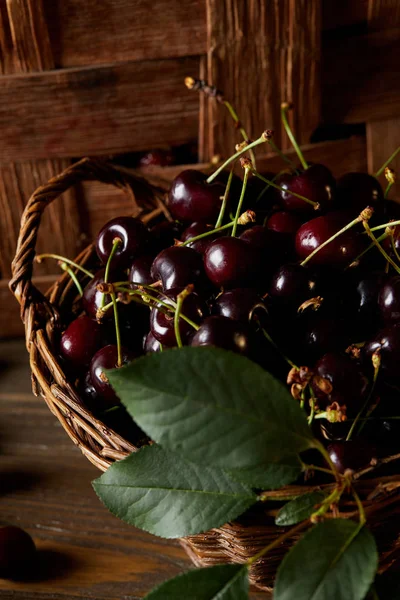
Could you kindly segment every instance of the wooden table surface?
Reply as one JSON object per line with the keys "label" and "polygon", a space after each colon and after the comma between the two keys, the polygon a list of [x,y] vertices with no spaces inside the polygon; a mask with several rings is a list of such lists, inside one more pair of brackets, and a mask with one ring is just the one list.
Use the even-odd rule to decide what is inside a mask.
{"label": "wooden table surface", "polygon": [[[43,400],[34,397],[31,391],[28,359],[23,341],[0,342],[0,521],[21,526],[33,536],[39,550],[39,566],[30,581],[12,582],[0,579],[0,599],[5,600],[71,600],[76,599],[135,600],[143,597],[152,587],[190,567],[190,562],[178,542],[157,538],[127,525],[110,515],[97,499],[90,483],[99,473],[71,442]],[[255,591],[250,596],[252,600],[267,600],[271,595]]]}

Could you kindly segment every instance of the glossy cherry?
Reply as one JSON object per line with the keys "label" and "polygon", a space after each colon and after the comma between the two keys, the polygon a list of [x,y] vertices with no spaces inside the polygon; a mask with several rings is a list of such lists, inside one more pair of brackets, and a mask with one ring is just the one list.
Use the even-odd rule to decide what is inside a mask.
{"label": "glossy cherry", "polygon": [[205,319],[199,329],[192,338],[191,346],[213,346],[244,355],[249,356],[252,352],[251,338],[249,328],[244,324],[229,318],[221,316],[212,316]]}
{"label": "glossy cherry", "polygon": [[343,319],[339,318],[335,315],[324,314],[325,311],[314,310],[310,308],[298,316],[296,326],[296,333],[293,339],[293,350],[297,354],[292,354],[296,359],[305,361],[309,364],[315,361],[325,353],[338,350],[345,350],[350,343],[348,323]]}
{"label": "glossy cherry", "polygon": [[[113,406],[119,403],[120,401],[110,384],[105,372],[107,369],[113,369],[117,367],[118,358],[117,345],[108,345],[100,349],[93,357],[90,366],[90,374],[93,385],[96,390],[102,397],[102,401],[109,406]],[[124,365],[132,361],[136,356],[124,348],[122,348],[122,361]]]}
{"label": "glossy cherry", "polygon": [[272,278],[269,289],[269,293],[272,300],[278,305],[292,306],[297,308],[306,300],[318,295],[318,281],[314,273],[307,268],[297,264],[292,264],[288,263],[280,267],[275,273]]}
{"label": "glossy cherry", "polygon": [[145,336],[143,344],[143,349],[146,354],[150,353],[159,352],[161,351],[161,345],[159,341],[154,337],[151,331]]}
{"label": "glossy cherry", "polygon": [[153,254],[155,256],[164,249],[174,245],[176,239],[180,239],[183,227],[181,224],[175,221],[161,221],[153,226],[150,230],[150,241],[149,254]]}
{"label": "glossy cherry", "polygon": [[214,314],[226,317],[248,324],[253,312],[260,320],[265,321],[267,314],[266,306],[262,298],[254,288],[235,288],[237,289],[229,290],[218,296],[213,304],[212,311]]}
{"label": "glossy cherry", "polygon": [[151,269],[151,275],[154,281],[161,279],[164,291],[177,287],[183,288],[192,283],[197,288],[202,286],[205,280],[202,256],[193,249],[183,246],[173,246],[160,252],[153,262]]}
{"label": "glossy cherry", "polygon": [[379,212],[383,201],[383,193],[381,185],[375,177],[366,173],[350,172],[338,179],[337,184],[337,188],[338,206],[339,206],[355,216],[357,216],[366,206],[371,206]]}
{"label": "glossy cherry", "polygon": [[372,370],[371,358],[374,351],[379,351],[381,360],[380,371],[383,376],[390,378],[397,378],[399,374],[400,354],[400,324],[395,324],[379,331],[372,340],[367,343],[363,349],[363,354],[368,368]]}
{"label": "glossy cherry", "polygon": [[[206,232],[214,230],[214,225],[207,224],[202,222],[194,222],[188,227],[184,230],[180,238],[183,243],[190,239]],[[193,249],[202,254],[203,254],[210,243],[222,234],[217,232],[199,240],[187,244],[187,246]]]}
{"label": "glossy cherry", "polygon": [[380,291],[378,302],[381,316],[386,324],[396,323],[400,323],[400,276],[397,275],[392,277],[383,284]]}
{"label": "glossy cherry", "polygon": [[199,221],[209,223],[214,223],[218,216],[220,209],[222,200],[225,190],[225,186],[218,182],[207,184],[207,175],[191,168],[180,173],[173,181],[170,189],[168,201],[168,207],[173,217],[178,220],[184,222],[192,222]]}
{"label": "glossy cherry", "polygon": [[93,356],[101,346],[103,341],[103,328],[95,321],[87,316],[81,316],[70,323],[61,338],[60,347],[61,353],[64,358],[78,370],[84,369],[89,366]]}
{"label": "glossy cherry", "polygon": [[265,225],[267,229],[274,231],[278,233],[287,235],[294,236],[297,231],[303,223],[303,221],[297,214],[286,211],[277,211],[270,216],[267,221]]}
{"label": "glossy cherry", "polygon": [[255,287],[259,276],[260,262],[260,254],[255,247],[243,240],[238,238],[224,236],[212,242],[205,251],[204,258],[204,266],[206,274],[210,281],[217,287],[230,288],[251,286]]}
{"label": "glossy cherry", "polygon": [[[165,307],[160,305],[161,309],[155,308],[151,309],[150,322],[150,330],[153,336],[160,342],[167,347],[173,347],[177,345],[174,327],[174,312],[165,313]],[[197,294],[193,292],[185,298],[182,307],[181,313],[197,324],[201,322],[208,313],[206,305]],[[186,344],[194,331],[193,327],[181,318],[179,321],[179,329],[181,336],[182,343]],[[174,288],[167,291],[167,297],[162,297],[163,302],[172,306],[176,303],[177,297],[183,288]]]}
{"label": "glossy cherry", "polygon": [[323,409],[335,402],[340,406],[346,406],[347,410],[347,416],[355,415],[362,406],[364,402],[368,388],[368,380],[359,364],[347,354],[338,352],[330,352],[321,357],[315,365],[314,370],[315,375],[329,382],[331,389],[318,385],[315,380],[313,383],[313,388],[318,400],[319,405]]}
{"label": "glossy cherry", "polygon": [[100,396],[93,384],[91,377],[90,371],[87,371],[81,383],[80,390],[81,396],[85,404],[91,410],[95,411],[99,409]]}
{"label": "glossy cherry", "polygon": [[[105,270],[101,269],[94,274],[94,276],[85,287],[82,300],[82,305],[87,315],[96,320],[97,312],[102,305],[103,293],[97,290],[97,286],[101,283],[104,283]],[[115,271],[110,271],[109,276],[109,283],[128,280],[124,272]],[[112,317],[113,312],[111,307],[105,315],[108,318]],[[105,304],[107,304],[111,301],[111,297],[107,293],[105,300]]]}
{"label": "glossy cherry", "polygon": [[[297,232],[296,237],[296,251],[299,258],[303,260],[309,256],[313,251],[330,238],[348,223],[347,215],[339,212],[336,212],[315,218],[302,225]],[[349,265],[363,250],[366,246],[365,236],[363,236],[357,232],[353,228],[343,233],[333,240],[321,250],[310,260],[310,264],[315,265],[327,265],[337,267],[341,267]]]}
{"label": "glossy cherry", "polygon": [[294,192],[320,205],[321,209],[327,209],[333,205],[335,194],[335,181],[329,169],[323,165],[319,164],[314,164],[304,171],[288,173],[284,173],[276,178],[275,182],[285,190],[283,191],[277,191],[277,196],[282,207],[287,211],[312,214],[314,209],[312,205],[294,196],[291,192]]}
{"label": "glossy cherry", "polygon": [[348,292],[347,303],[348,314],[354,321],[354,328],[357,339],[362,340],[376,332],[380,325],[381,318],[379,304],[379,298],[381,291],[385,286],[385,281],[389,278],[385,273],[377,271],[371,271],[359,276],[353,283],[353,287]]}
{"label": "glossy cherry", "polygon": [[0,578],[11,578],[23,576],[24,572],[30,572],[34,564],[36,557],[36,549],[35,544],[30,535],[21,528],[13,526],[0,527]]}
{"label": "glossy cherry", "polygon": [[355,471],[366,467],[370,464],[372,459],[376,458],[377,453],[376,448],[367,441],[362,439],[355,439],[348,441],[337,441],[330,444],[327,448],[330,458],[337,469],[342,474],[349,469]]}
{"label": "glossy cherry", "polygon": [[118,217],[106,223],[100,231],[97,237],[96,248],[97,253],[101,261],[106,264],[111,252],[115,240],[119,238],[120,243],[114,255],[111,263],[113,269],[119,268],[123,269],[129,267],[132,262],[136,257],[145,252],[149,241],[149,232],[143,223],[137,218],[126,216],[128,217]]}
{"label": "glossy cherry", "polygon": [[151,268],[154,260],[154,256],[150,255],[143,255],[133,261],[129,273],[129,280],[133,289],[135,289],[139,286],[136,284],[145,285],[149,285],[155,281],[151,275]]}

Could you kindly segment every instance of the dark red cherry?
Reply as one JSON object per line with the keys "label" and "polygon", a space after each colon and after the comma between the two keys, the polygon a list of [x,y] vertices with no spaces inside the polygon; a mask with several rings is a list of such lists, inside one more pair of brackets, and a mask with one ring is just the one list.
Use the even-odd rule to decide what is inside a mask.
{"label": "dark red cherry", "polygon": [[151,275],[151,268],[154,260],[154,256],[150,255],[143,255],[133,261],[129,274],[129,280],[133,289],[137,289],[138,284],[143,285],[149,285],[155,281]]}
{"label": "dark red cherry", "polygon": [[[206,232],[214,230],[214,225],[207,224],[202,222],[195,222],[185,229],[180,238],[183,243],[190,239]],[[213,240],[220,236],[221,234],[217,232],[199,240],[187,244],[187,246],[193,249],[202,254]]]}
{"label": "dark red cherry", "polygon": [[260,319],[265,320],[267,314],[267,310],[264,301],[254,288],[237,288],[225,292],[217,297],[213,305],[213,313],[222,316],[226,317],[248,324],[250,320],[252,313]]}
{"label": "dark red cherry", "polygon": [[[101,396],[103,401],[109,406],[113,406],[119,403],[120,401],[110,384],[105,372],[106,370],[116,368],[118,361],[117,345],[108,345],[100,349],[93,357],[90,366],[90,374],[93,385],[96,390]],[[124,365],[132,361],[136,356],[124,348],[122,348],[122,361]]]}
{"label": "dark red cherry", "polygon": [[90,410],[96,411],[99,407],[99,395],[92,382],[91,377],[90,370],[85,375],[81,384],[80,389],[81,395],[84,402]]}
{"label": "dark red cherry", "polygon": [[92,319],[86,316],[81,316],[70,323],[61,338],[60,348],[62,356],[79,370],[84,369],[88,367],[94,354],[102,346],[103,336],[102,326]]}
{"label": "dark red cherry", "polygon": [[[303,260],[309,256],[312,252],[346,225],[348,221],[347,216],[342,213],[332,213],[312,219],[300,227],[296,235],[296,251],[299,258]],[[366,242],[362,235],[351,229],[337,237],[321,250],[310,260],[310,264],[315,265],[328,265],[336,267],[341,267],[349,265],[363,250],[366,246]]]}
{"label": "dark red cherry", "polygon": [[206,274],[209,279],[215,286],[227,288],[244,287],[255,287],[259,276],[260,262],[260,254],[254,246],[241,239],[233,237],[221,237],[210,244],[206,250],[204,257],[204,266]]}
{"label": "dark red cherry", "polygon": [[371,335],[378,329],[381,320],[378,300],[381,291],[388,277],[385,273],[373,271],[362,275],[354,283],[353,291],[349,289],[347,306],[349,311],[349,316],[354,315],[354,324],[358,339],[364,340],[366,335]]}
{"label": "dark red cherry", "polygon": [[199,329],[192,338],[191,346],[213,346],[228,350],[244,355],[249,356],[252,351],[250,332],[247,325],[226,317],[220,316],[212,316],[205,319]]}
{"label": "dark red cherry", "polygon": [[[155,308],[151,309],[150,322],[150,329],[153,336],[160,342],[167,347],[174,347],[177,345],[174,327],[174,312],[165,313],[165,307],[159,305],[161,309]],[[181,313],[197,324],[201,322],[207,314],[207,307],[198,295],[194,292],[185,298],[182,307]],[[180,318],[179,327],[182,343],[186,344],[194,331],[192,326]],[[162,297],[163,302],[174,307],[178,295],[182,290],[182,288],[175,288],[167,291],[166,296]]]}
{"label": "dark red cherry", "polygon": [[380,312],[384,322],[388,324],[400,322],[400,276],[397,275],[392,277],[384,283],[380,291],[378,300]]}
{"label": "dark red cherry", "polygon": [[168,207],[173,217],[178,220],[184,222],[191,222],[200,221],[208,223],[214,223],[218,216],[221,205],[221,198],[224,194],[225,190],[225,186],[218,182],[207,184],[207,175],[199,171],[188,169],[180,173],[173,181],[169,192]]}
{"label": "dark red cherry", "polygon": [[[102,303],[103,293],[97,290],[97,286],[101,283],[104,283],[105,270],[101,269],[94,274],[94,276],[85,287],[82,300],[83,309],[85,310],[86,314],[96,320],[98,309],[103,305]],[[110,271],[109,276],[109,283],[128,280],[124,272],[115,271]],[[111,302],[111,298],[107,293],[105,300],[105,304],[109,304]],[[106,314],[107,318],[112,317],[113,311],[111,307]]]}
{"label": "dark red cherry", "polygon": [[156,352],[160,352],[161,350],[161,345],[159,341],[154,337],[151,331],[144,337],[143,349],[146,354]]}
{"label": "dark red cherry", "polygon": [[368,206],[372,206],[376,210],[383,201],[383,192],[380,184],[374,176],[364,173],[350,172],[338,179],[337,188],[338,206],[349,211],[352,215],[357,216],[362,210]]}
{"label": "dark red cherry", "polygon": [[147,167],[158,166],[162,167],[169,166],[175,164],[175,152],[171,149],[156,149],[143,153],[139,160],[139,166],[143,168]]}
{"label": "dark red cherry", "polygon": [[399,374],[400,354],[400,324],[395,324],[379,331],[374,338],[365,345],[363,351],[367,367],[372,370],[371,358],[374,352],[379,351],[381,360],[380,370],[381,374],[389,378],[397,378]]}
{"label": "dark red cherry", "polygon": [[314,210],[312,205],[294,196],[291,192],[294,192],[310,200],[319,204],[321,209],[327,209],[333,205],[335,194],[335,181],[329,169],[323,165],[319,164],[315,164],[310,166],[307,170],[296,173],[283,173],[274,181],[286,191],[277,191],[277,195],[280,203],[285,210],[301,213],[307,213],[311,214]]}
{"label": "dark red cherry", "polygon": [[183,246],[172,246],[159,253],[152,264],[151,273],[154,281],[161,279],[164,291],[172,288],[179,287],[183,288],[192,283],[197,287],[205,283],[204,270],[202,256],[193,249]]}
{"label": "dark red cherry", "polygon": [[318,295],[318,286],[317,279],[313,273],[306,267],[296,264],[287,264],[280,267],[273,277],[270,284],[269,293],[273,302],[278,305],[291,306],[297,308],[306,300]]}
{"label": "dark red cherry", "polygon": [[179,239],[183,228],[181,224],[174,221],[165,221],[165,220],[153,226],[150,230],[150,245],[149,254],[153,254],[155,256],[164,249],[173,245],[174,245],[176,239]]}
{"label": "dark red cherry", "polygon": [[23,576],[24,572],[30,572],[34,564],[36,557],[36,549],[35,544],[30,535],[21,528],[13,526],[5,526],[0,528],[0,578],[11,578]]}
{"label": "dark red cherry", "polygon": [[303,223],[299,216],[294,213],[289,212],[285,211],[279,211],[272,214],[268,219],[266,223],[266,228],[281,234],[284,234],[294,236],[297,231]]}
{"label": "dark red cherry", "polygon": [[305,311],[298,317],[296,331],[296,337],[293,341],[294,345],[297,346],[298,357],[309,364],[313,362],[325,353],[338,350],[345,350],[350,343],[349,332],[349,327],[345,320],[335,315],[324,314],[325,311],[315,311],[310,308]]}
{"label": "dark red cherry", "polygon": [[356,440],[344,441],[337,441],[330,444],[327,448],[330,458],[337,469],[342,474],[349,469],[355,471],[366,467],[370,464],[372,459],[376,458],[376,448],[368,442],[362,439],[354,439]]}
{"label": "dark red cherry", "polygon": [[329,382],[331,389],[318,385],[314,380],[313,388],[322,409],[336,401],[341,406],[345,405],[347,408],[347,416],[355,415],[362,406],[365,400],[368,387],[368,380],[359,364],[347,354],[338,352],[331,352],[326,354],[315,363],[314,371],[317,376]]}
{"label": "dark red cherry", "polygon": [[97,253],[101,261],[106,264],[112,249],[114,240],[119,239],[121,242],[114,255],[112,261],[112,265],[113,269],[119,268],[123,269],[127,268],[136,257],[145,252],[147,246],[149,241],[149,232],[143,223],[137,218],[127,216],[114,218],[103,226],[97,237],[96,248]]}

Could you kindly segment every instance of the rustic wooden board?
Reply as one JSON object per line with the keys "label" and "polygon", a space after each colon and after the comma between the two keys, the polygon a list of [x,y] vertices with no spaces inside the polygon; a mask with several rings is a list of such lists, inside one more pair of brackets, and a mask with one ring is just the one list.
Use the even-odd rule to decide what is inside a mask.
{"label": "rustic wooden board", "polygon": [[45,0],[45,10],[55,63],[58,68],[102,64],[114,62],[167,58],[202,54],[206,52],[206,24],[205,3],[194,0],[148,0],[115,0],[111,1],[85,0]]}
{"label": "rustic wooden board", "polygon": [[400,27],[363,35],[330,39],[323,45],[324,64],[322,82],[322,106],[324,121],[332,123],[354,123],[396,117],[400,114],[400,71],[396,58],[400,53]]}
{"label": "rustic wooden board", "polygon": [[[39,549],[39,566],[33,580],[17,583],[0,579],[0,599],[6,600],[140,600],[153,586],[191,567],[190,563],[177,541],[159,539],[127,525],[110,515],[97,498],[89,483],[99,474],[68,438],[42,399],[33,397],[30,391],[30,377],[27,354],[23,342],[0,342],[0,472],[1,476],[0,499],[1,522],[20,525],[32,534]],[[251,600],[268,600],[269,594],[259,592],[251,594]]]}
{"label": "rustic wooden board", "polygon": [[[292,118],[299,142],[306,143],[320,120],[320,88],[319,81],[321,13],[319,0],[289,0],[282,2],[259,0],[250,3],[239,0],[207,0],[208,52],[207,79],[223,91],[227,99],[233,103],[250,137],[255,140],[265,128],[275,129],[275,138],[278,145],[287,148],[289,144],[280,122],[280,104],[284,101],[292,101],[297,109]],[[215,154],[229,155],[240,138],[238,132],[230,128],[230,117],[224,108],[209,100],[209,116],[205,126],[209,128],[207,160]]]}
{"label": "rustic wooden board", "polygon": [[197,137],[199,99],[196,94],[189,93],[183,83],[184,77],[191,73],[198,75],[199,59],[194,57],[180,60],[133,62],[99,67],[62,70],[16,76],[4,76],[0,88],[0,161],[69,157],[85,155],[100,155],[147,149],[165,144],[179,144]]}

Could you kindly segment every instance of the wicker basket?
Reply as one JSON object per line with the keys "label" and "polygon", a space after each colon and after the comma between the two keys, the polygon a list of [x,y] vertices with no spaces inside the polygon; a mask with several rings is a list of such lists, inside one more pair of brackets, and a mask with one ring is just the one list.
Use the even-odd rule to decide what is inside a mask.
{"label": "wicker basket", "polygon": [[[59,361],[56,342],[62,326],[61,313],[70,313],[76,298],[75,291],[70,278],[66,273],[52,286],[44,297],[31,282],[36,240],[43,211],[50,203],[71,187],[83,181],[95,180],[122,188],[132,197],[133,207],[132,213],[147,222],[163,213],[169,218],[161,199],[163,190],[134,175],[97,160],[83,159],[52,179],[32,195],[23,214],[16,255],[12,264],[13,275],[10,286],[21,306],[21,317],[25,326],[27,348],[30,358],[34,394],[43,397],[50,409],[56,416],[72,440],[92,463],[104,471],[114,460],[118,460],[137,450],[137,446],[127,441],[96,418],[84,405],[72,383],[67,378]],[[196,565],[210,565],[226,562],[244,562],[272,541],[282,529],[273,524],[279,503],[266,501],[262,506],[251,510],[238,520],[203,534],[188,537],[180,541]],[[380,552],[380,567],[383,572],[396,560],[400,545],[400,476],[388,476],[364,479],[357,474],[357,489],[365,504],[370,526],[377,539]],[[250,576],[251,582],[263,589],[271,589],[275,572],[283,556],[297,538],[293,537],[277,548],[272,556],[261,559],[253,565]],[[98,258],[91,244],[75,259],[80,265],[95,265]],[[289,486],[284,491],[290,498],[301,488],[301,493],[317,488]],[[350,501],[344,507],[344,516],[357,516],[356,506]],[[77,271],[76,276],[84,281],[85,274]],[[272,499],[277,493],[269,492],[265,495]]]}

